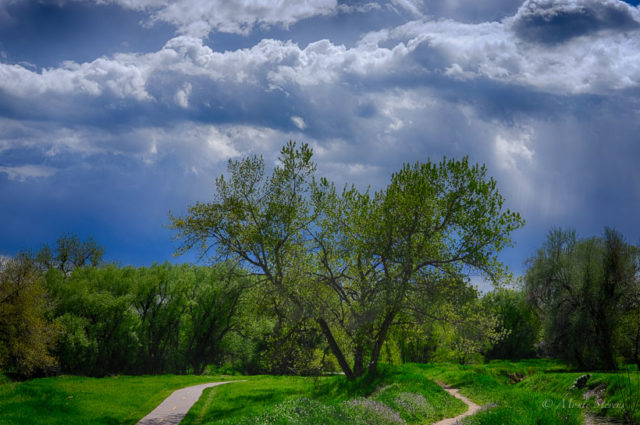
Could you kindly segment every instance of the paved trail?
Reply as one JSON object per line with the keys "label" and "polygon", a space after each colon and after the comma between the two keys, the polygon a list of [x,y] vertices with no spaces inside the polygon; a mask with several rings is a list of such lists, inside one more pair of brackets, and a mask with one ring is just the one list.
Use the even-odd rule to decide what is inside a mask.
{"label": "paved trail", "polygon": [[459,394],[459,390],[448,386],[442,383],[437,382],[445,391],[464,402],[468,407],[467,411],[455,417],[451,418],[444,419],[432,425],[453,425],[458,423],[461,419],[474,414],[482,408],[480,406],[461,394]]}
{"label": "paved trail", "polygon": [[155,425],[159,424],[166,425],[178,425],[186,415],[189,410],[197,401],[200,397],[204,389],[220,385],[237,382],[244,382],[242,381],[228,381],[222,382],[207,383],[188,387],[181,389],[175,391],[168,397],[150,413],[139,421],[136,425]]}

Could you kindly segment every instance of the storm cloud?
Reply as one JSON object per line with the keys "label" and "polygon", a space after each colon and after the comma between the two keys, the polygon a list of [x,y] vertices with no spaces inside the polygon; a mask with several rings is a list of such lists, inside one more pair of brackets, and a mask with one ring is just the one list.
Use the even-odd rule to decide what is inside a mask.
{"label": "storm cloud", "polygon": [[[12,39],[37,40],[23,21],[12,24],[13,38],[2,39],[0,69],[0,190],[10,207],[0,211],[4,224],[0,253],[13,254],[17,249],[49,241],[65,230],[93,234],[125,262],[140,263],[169,258],[172,247],[166,226],[168,209],[181,212],[189,203],[210,198],[213,178],[223,172],[228,159],[259,152],[272,164],[281,145],[290,139],[309,142],[314,149],[320,172],[342,182],[380,188],[403,162],[465,155],[488,166],[504,193],[509,207],[522,213],[529,224],[515,236],[517,246],[502,256],[517,272],[550,227],[568,224],[593,235],[609,224],[638,239],[633,216],[640,206],[637,135],[640,131],[640,39],[637,7],[620,1],[567,0],[456,2],[397,1],[391,2],[282,1],[269,8],[262,2],[245,0],[233,11],[220,2],[181,1],[176,3],[113,1],[59,2],[55,16],[73,12],[80,16],[95,9],[110,14],[133,14],[138,29],[127,26],[133,47],[139,34],[153,34],[154,40],[138,50],[126,48],[116,35],[113,47],[97,49],[89,60],[78,59],[74,51],[60,51],[69,57],[52,65],[45,38],[17,52]],[[23,4],[3,1],[4,20],[25,12]],[[144,254],[135,254],[146,242],[158,247]],[[32,3],[27,16],[38,16],[39,3]],[[88,40],[99,37],[84,27]]]}
{"label": "storm cloud", "polygon": [[562,43],[574,38],[605,31],[624,33],[636,31],[640,28],[640,15],[636,9],[626,3],[615,0],[527,0],[519,9],[513,20],[512,28],[519,37],[526,41],[548,44]]}

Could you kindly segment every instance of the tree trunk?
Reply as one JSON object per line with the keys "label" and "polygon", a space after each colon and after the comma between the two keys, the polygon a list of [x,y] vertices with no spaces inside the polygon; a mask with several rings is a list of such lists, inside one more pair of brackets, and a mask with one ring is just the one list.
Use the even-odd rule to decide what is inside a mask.
{"label": "tree trunk", "polygon": [[395,317],[395,312],[388,312],[383,322],[379,331],[372,351],[371,360],[369,364],[369,372],[375,372],[377,368],[378,361],[381,349],[386,339],[386,336],[392,322]]}
{"label": "tree trunk", "polygon": [[355,377],[361,376],[364,372],[364,349],[360,342],[358,343],[354,351],[354,361],[353,372]]}
{"label": "tree trunk", "polygon": [[324,319],[320,318],[316,320],[320,327],[331,349],[346,377],[351,380],[355,378],[354,374],[344,356],[333,336],[329,327],[327,323]]}
{"label": "tree trunk", "polygon": [[614,356],[612,340],[613,327],[607,314],[605,313],[610,309],[601,308],[598,315],[598,321],[596,321],[596,331],[598,338],[599,345],[598,349],[600,354],[601,360],[606,370],[617,370],[617,364]]}

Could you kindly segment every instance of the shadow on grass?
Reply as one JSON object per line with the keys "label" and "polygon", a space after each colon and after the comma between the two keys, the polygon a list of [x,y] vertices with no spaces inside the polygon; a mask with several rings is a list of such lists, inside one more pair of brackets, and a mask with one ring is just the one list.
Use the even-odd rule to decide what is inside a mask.
{"label": "shadow on grass", "polygon": [[394,377],[397,377],[401,375],[397,368],[391,365],[380,365],[377,371],[373,372],[367,371],[361,376],[353,380],[349,380],[343,376],[336,376],[329,379],[317,380],[314,386],[313,396],[321,400],[344,400],[357,397],[366,397],[372,394],[378,388],[393,381]]}

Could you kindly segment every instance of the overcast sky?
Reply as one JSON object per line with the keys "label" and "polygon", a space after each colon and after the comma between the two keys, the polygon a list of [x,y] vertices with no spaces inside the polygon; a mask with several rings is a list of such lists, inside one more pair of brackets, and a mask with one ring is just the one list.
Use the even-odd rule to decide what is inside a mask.
{"label": "overcast sky", "polygon": [[374,1],[298,0],[0,0],[0,255],[53,242],[65,231],[93,237],[106,248],[106,259],[139,266],[169,259],[175,247],[168,229],[168,210],[181,215],[192,202],[212,199],[214,177],[225,171],[227,159],[260,152],[271,163],[282,145],[290,139],[312,144],[321,173],[336,181],[381,188],[402,162],[468,155],[472,161],[485,163],[511,208],[521,213],[528,223],[513,235],[516,245],[502,253],[502,259],[518,274],[553,226],[571,227],[583,236],[600,235],[606,225],[620,230],[630,242],[640,243],[638,216],[640,209],[640,12],[636,2],[613,0],[413,0]]}

